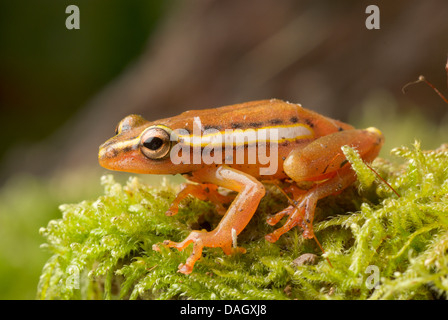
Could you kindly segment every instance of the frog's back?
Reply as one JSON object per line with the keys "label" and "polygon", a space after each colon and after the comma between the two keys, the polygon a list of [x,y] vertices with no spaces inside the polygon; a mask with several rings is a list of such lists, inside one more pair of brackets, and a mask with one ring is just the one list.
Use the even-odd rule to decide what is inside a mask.
{"label": "frog's back", "polygon": [[253,101],[211,109],[191,110],[184,112],[177,116],[157,121],[157,124],[162,124],[174,129],[184,129],[192,132],[194,123],[200,122],[202,126],[202,130],[215,129],[219,131],[223,131],[227,129],[256,129],[274,127],[302,125],[307,127],[314,132],[316,137],[325,135],[335,131],[350,129],[353,127],[343,123],[323,116],[315,112],[304,108],[299,104],[295,104],[276,99]]}
{"label": "frog's back", "polygon": [[299,121],[298,110],[301,109],[300,105],[287,103],[280,100],[273,99],[269,100],[261,100],[232,105],[225,106],[213,109],[195,110],[186,111],[175,118],[193,119],[197,116],[203,124],[207,124],[207,128],[214,128],[220,131],[227,129],[245,129],[249,128],[254,129],[276,125],[285,125],[289,123],[295,123]]}

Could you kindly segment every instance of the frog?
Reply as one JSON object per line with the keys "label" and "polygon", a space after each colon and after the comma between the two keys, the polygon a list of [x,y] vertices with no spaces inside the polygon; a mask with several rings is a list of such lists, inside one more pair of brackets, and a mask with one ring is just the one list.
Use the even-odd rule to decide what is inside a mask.
{"label": "frog", "polygon": [[[318,200],[341,192],[356,181],[356,174],[340,148],[347,145],[355,149],[363,161],[370,163],[377,157],[385,140],[381,131],[374,127],[359,130],[349,124],[325,116],[303,107],[299,104],[276,99],[265,99],[213,108],[186,111],[175,116],[149,122],[139,115],[131,114],[120,121],[115,130],[115,135],[99,147],[98,159],[101,166],[110,170],[142,174],[182,175],[187,180],[166,212],[169,217],[178,213],[182,200],[190,196],[215,203],[217,213],[223,216],[214,230],[194,230],[181,242],[167,240],[153,246],[153,250],[160,250],[160,245],[183,250],[193,244],[192,254],[178,266],[178,272],[188,275],[193,272],[195,264],[202,256],[204,247],[221,248],[226,255],[238,252],[247,252],[243,247],[237,247],[235,239],[246,227],[254,215],[261,200],[266,195],[266,183],[288,182],[284,192],[291,194],[291,200],[285,208],[267,218],[267,223],[273,227],[285,218],[284,224],[264,236],[266,240],[273,243],[294,227],[300,228],[305,239],[315,238],[313,227],[314,214]],[[221,192],[226,189],[237,195],[232,197]]]}

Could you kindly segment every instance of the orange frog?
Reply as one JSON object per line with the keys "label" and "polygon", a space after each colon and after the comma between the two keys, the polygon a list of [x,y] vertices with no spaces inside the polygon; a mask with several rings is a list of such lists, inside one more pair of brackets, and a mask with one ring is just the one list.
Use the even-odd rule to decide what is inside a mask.
{"label": "orange frog", "polygon": [[[182,250],[193,242],[193,251],[186,263],[179,266],[179,272],[186,274],[192,273],[195,262],[201,258],[203,247],[221,247],[227,255],[233,252],[233,240],[248,224],[266,192],[262,180],[302,182],[311,180],[312,186],[305,191],[292,184],[293,204],[267,220],[269,224],[274,225],[287,215],[285,224],[266,236],[267,241],[274,242],[283,234],[296,226],[302,227],[305,239],[314,237],[312,224],[317,201],[329,195],[337,193],[356,181],[356,175],[341,150],[341,146],[348,145],[356,149],[364,161],[371,162],[377,156],[384,141],[382,133],[373,127],[362,130],[303,108],[299,105],[274,99],[255,101],[212,109],[187,111],[177,116],[150,122],[137,115],[126,116],[118,125],[115,136],[99,147],[99,162],[103,167],[113,170],[151,174],[181,174],[192,183],[185,184],[168,210],[167,215],[176,215],[181,200],[190,195],[209,200],[217,204],[218,211],[224,215],[217,227],[211,231],[192,231],[184,241],[178,243],[167,240],[162,244]],[[229,199],[218,192],[218,186],[238,192],[226,212],[222,204]]]}

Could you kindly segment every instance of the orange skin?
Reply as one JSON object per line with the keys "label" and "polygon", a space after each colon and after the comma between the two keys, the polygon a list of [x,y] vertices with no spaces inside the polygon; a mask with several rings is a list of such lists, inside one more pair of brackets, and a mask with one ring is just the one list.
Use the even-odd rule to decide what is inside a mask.
{"label": "orange skin", "polygon": [[[241,248],[232,248],[233,237],[243,231],[255,212],[261,199],[266,192],[261,180],[283,181],[287,179],[295,182],[314,181],[314,185],[309,190],[302,190],[293,185],[291,189],[295,205],[291,205],[267,220],[270,225],[276,225],[284,216],[288,216],[285,224],[266,236],[267,241],[274,242],[283,234],[295,226],[301,227],[305,238],[314,238],[312,225],[316,204],[318,200],[341,191],[356,180],[356,175],[341,150],[341,146],[348,145],[356,149],[364,161],[369,162],[376,158],[384,142],[384,137],[378,129],[372,128],[358,130],[349,125],[303,108],[299,105],[274,99],[250,102],[213,109],[187,111],[177,116],[152,122],[148,122],[139,116],[133,115],[124,118],[117,127],[117,135],[107,141],[100,147],[99,161],[102,166],[109,169],[136,173],[157,174],[180,174],[196,184],[185,184],[168,210],[166,215],[176,215],[181,200],[190,195],[209,200],[216,204],[218,212],[224,215],[217,227],[211,231],[192,231],[186,239],[179,243],[167,240],[162,244],[182,250],[193,242],[193,252],[186,262],[179,266],[179,272],[186,274],[192,273],[195,262],[201,258],[203,247],[221,247],[225,253],[229,254],[236,250],[245,251]],[[257,159],[255,163],[248,163],[248,152],[244,154],[244,163],[225,163],[224,152],[221,163],[210,163],[205,155],[198,164],[190,160],[175,165],[168,154],[176,144],[191,150],[189,160],[193,159],[194,155],[204,150],[203,146],[195,149],[183,136],[172,142],[166,140],[166,133],[178,129],[187,130],[187,136],[197,128],[199,118],[201,134],[208,128],[214,128],[216,132],[223,132],[227,129],[254,130],[272,127],[282,130],[281,134],[293,135],[291,128],[295,128],[306,135],[280,137],[276,143],[267,144],[263,150],[273,152],[272,146],[276,147],[278,165],[268,174],[262,174],[259,169],[268,166]],[[218,186],[238,192],[226,213],[222,204],[232,200],[216,191]],[[233,145],[231,151],[234,160],[239,149],[264,148],[247,142],[244,146]]]}

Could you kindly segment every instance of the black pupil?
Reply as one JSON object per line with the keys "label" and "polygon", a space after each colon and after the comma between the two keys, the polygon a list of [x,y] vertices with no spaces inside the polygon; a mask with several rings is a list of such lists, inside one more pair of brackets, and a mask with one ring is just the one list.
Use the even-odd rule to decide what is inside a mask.
{"label": "black pupil", "polygon": [[144,147],[145,147],[153,151],[157,150],[158,149],[163,145],[163,141],[161,138],[155,137],[150,137],[143,143]]}

